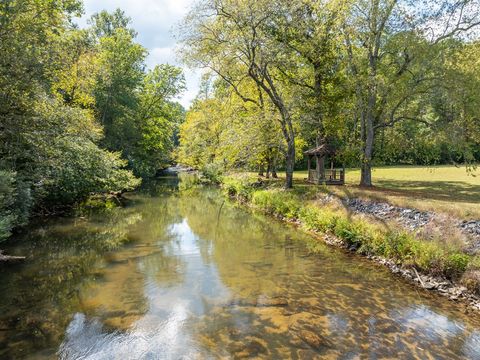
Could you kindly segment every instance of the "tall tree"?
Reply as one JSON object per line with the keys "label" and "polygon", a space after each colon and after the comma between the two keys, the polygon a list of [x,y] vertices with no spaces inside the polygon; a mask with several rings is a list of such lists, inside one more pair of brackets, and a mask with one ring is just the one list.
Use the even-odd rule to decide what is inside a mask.
{"label": "tall tree", "polygon": [[288,92],[276,66],[283,56],[277,45],[278,43],[268,27],[273,15],[271,11],[272,3],[267,1],[213,0],[208,0],[198,5],[189,15],[182,30],[183,53],[186,61],[198,66],[210,69],[231,86],[243,101],[258,104],[257,100],[242,93],[241,84],[248,78],[254,81],[257,86],[266,94],[279,113],[278,119],[286,145],[286,188],[291,188],[293,184],[293,174],[295,162],[295,128],[293,123],[292,108],[293,104],[289,103]]}
{"label": "tall tree", "polygon": [[271,30],[277,39],[284,55],[283,64],[279,63],[279,69],[292,85],[296,86],[302,94],[304,125],[309,131],[315,135],[315,142],[317,146],[326,142],[326,133],[325,120],[334,112],[338,101],[336,92],[341,78],[342,60],[342,49],[339,34],[347,12],[347,2],[334,0],[310,1],[285,1],[278,1],[279,5],[274,7],[275,18],[270,23]]}
{"label": "tall tree", "polygon": [[[439,3],[428,1],[390,0],[358,0],[351,3],[350,15],[345,27],[345,34],[351,72],[354,77],[357,101],[357,117],[361,125],[360,134],[362,149],[360,186],[372,186],[371,171],[375,139],[379,129],[390,126],[405,120],[419,119],[416,113],[412,113],[409,108],[413,101],[433,86],[434,80],[426,70],[436,58],[424,55],[436,47],[440,46],[448,39],[465,33],[480,24],[480,3],[476,0],[446,0]],[[400,87],[405,91],[401,95],[397,91]]]}
{"label": "tall tree", "polygon": [[136,125],[139,135],[138,142],[131,143],[132,151],[126,154],[130,159],[136,171],[144,176],[150,176],[155,174],[157,170],[168,164],[174,144],[174,137],[184,116],[184,110],[179,104],[174,102],[175,98],[185,90],[185,79],[181,69],[170,65],[158,65],[146,74],[139,90],[137,110],[132,120]]}

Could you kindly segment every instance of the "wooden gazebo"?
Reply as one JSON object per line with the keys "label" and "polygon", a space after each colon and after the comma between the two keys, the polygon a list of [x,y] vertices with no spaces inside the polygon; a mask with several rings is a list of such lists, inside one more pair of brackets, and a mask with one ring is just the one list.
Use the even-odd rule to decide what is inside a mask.
{"label": "wooden gazebo", "polygon": [[[339,169],[334,168],[335,149],[327,144],[323,144],[319,146],[304,152],[307,157],[308,167],[308,182],[316,184],[337,185],[345,185],[345,168]],[[327,160],[330,160],[331,165],[329,170],[324,167]],[[315,168],[312,167],[312,160],[314,160]]]}

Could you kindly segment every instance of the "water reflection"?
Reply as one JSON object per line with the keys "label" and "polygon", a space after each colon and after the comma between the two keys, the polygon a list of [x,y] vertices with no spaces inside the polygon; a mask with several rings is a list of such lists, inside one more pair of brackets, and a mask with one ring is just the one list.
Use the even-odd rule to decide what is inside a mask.
{"label": "water reflection", "polygon": [[326,247],[317,255],[309,254],[307,245],[310,239],[296,230],[259,215],[254,215],[224,202],[215,190],[196,190],[184,185],[178,187],[175,179],[153,184],[145,192],[130,195],[130,206],[105,213],[93,213],[84,219],[60,219],[41,224],[11,246],[10,252],[29,255],[29,261],[24,265],[0,269],[0,358],[125,359],[202,358],[357,358],[480,358],[480,322],[478,317],[464,315],[450,303],[413,288],[367,262]]}

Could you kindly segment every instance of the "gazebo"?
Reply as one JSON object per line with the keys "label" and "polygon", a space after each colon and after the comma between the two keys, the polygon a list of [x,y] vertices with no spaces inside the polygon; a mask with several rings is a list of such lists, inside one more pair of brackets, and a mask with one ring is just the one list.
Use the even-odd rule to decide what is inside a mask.
{"label": "gazebo", "polygon": [[[334,160],[336,152],[334,148],[323,143],[322,145],[306,151],[303,153],[307,156],[308,170],[308,182],[316,184],[337,185],[345,185],[345,168],[339,169],[334,168]],[[329,160],[331,164],[330,170],[325,168],[325,163]],[[315,168],[312,167],[312,161],[314,158]]]}

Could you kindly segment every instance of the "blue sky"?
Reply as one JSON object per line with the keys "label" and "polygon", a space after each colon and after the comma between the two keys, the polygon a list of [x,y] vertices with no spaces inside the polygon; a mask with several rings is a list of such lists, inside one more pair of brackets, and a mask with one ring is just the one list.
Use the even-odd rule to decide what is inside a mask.
{"label": "blue sky", "polygon": [[[147,60],[147,64],[150,68],[157,64],[166,63],[181,66],[175,56],[175,49],[176,43],[173,34],[173,28],[186,14],[195,0],[84,0],[85,15],[78,22],[81,27],[86,26],[86,20],[93,14],[102,10],[112,11],[120,7],[133,20],[133,27],[138,33],[137,41],[147,48],[150,54]],[[198,92],[200,75],[198,71],[193,71],[184,67],[184,72],[186,77],[188,89],[179,100],[181,104],[187,108]]]}

